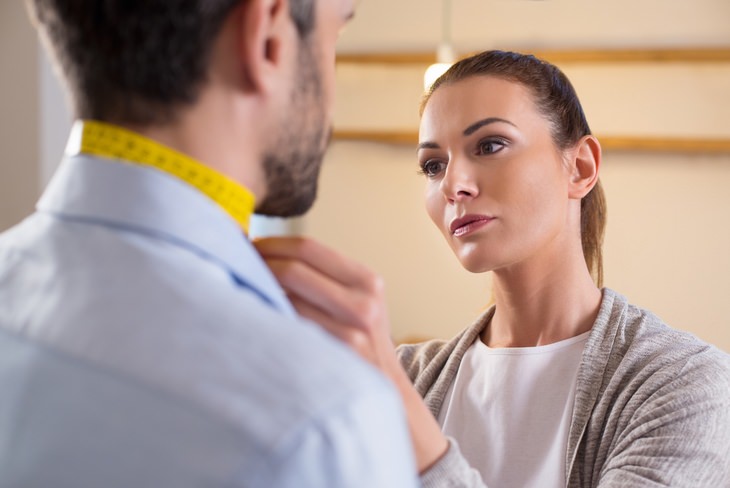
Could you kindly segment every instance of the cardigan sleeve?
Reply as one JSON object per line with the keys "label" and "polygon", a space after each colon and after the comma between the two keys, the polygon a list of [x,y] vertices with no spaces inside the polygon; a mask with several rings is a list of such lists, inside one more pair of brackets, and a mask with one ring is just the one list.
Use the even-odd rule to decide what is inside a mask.
{"label": "cardigan sleeve", "polygon": [[615,436],[606,454],[606,460],[599,473],[597,486],[601,488],[615,487],[682,486],[697,488],[730,487],[730,362],[717,350],[706,350],[696,354],[680,367],[672,368],[655,375],[636,392],[633,400],[626,403],[629,411],[633,410],[629,421],[625,423],[619,435]]}
{"label": "cardigan sleeve", "polygon": [[450,444],[447,452],[436,463],[420,476],[422,488],[487,488],[482,479],[480,473],[471,466],[462,455],[456,442],[453,438],[448,438]]}
{"label": "cardigan sleeve", "polygon": [[[474,341],[482,327],[467,329],[449,342],[436,340],[414,345],[400,345],[397,350],[399,361],[433,415],[437,416],[446,391],[456,373],[459,364],[465,350]],[[449,438],[449,449],[438,461],[421,475],[420,480],[423,488],[486,488],[479,472],[470,465],[461,452],[457,443],[453,438]]]}

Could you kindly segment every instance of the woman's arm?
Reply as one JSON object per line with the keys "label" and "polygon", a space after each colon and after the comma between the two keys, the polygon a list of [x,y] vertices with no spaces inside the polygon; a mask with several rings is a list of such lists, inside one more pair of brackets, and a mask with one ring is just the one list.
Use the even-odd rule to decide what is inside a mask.
{"label": "woman's arm", "polygon": [[382,371],[392,382],[400,394],[405,407],[417,465],[420,473],[427,471],[449,450],[449,441],[442,433],[438,424],[412,385],[397,359],[391,339],[382,280],[367,268],[312,240],[303,238],[268,238],[255,241],[256,247],[289,297],[299,314],[317,323],[333,335],[344,342],[366,360]]}
{"label": "woman's arm", "polygon": [[[605,424],[609,427],[601,431],[587,432],[586,447],[604,445],[607,453],[598,473],[598,487],[690,486],[695,488],[730,486],[730,359],[716,350],[707,348],[685,361],[667,365],[644,381],[634,392],[629,387],[619,401],[623,408],[609,410]],[[618,426],[613,433],[611,426]]]}

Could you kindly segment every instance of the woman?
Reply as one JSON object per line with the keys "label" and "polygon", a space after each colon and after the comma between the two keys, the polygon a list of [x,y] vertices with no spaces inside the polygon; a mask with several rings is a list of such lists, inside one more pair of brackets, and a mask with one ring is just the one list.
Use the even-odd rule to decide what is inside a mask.
{"label": "woman", "polygon": [[687,486],[730,487],[730,360],[725,354],[687,334],[670,329],[653,314],[629,304],[623,296],[602,286],[601,246],[605,219],[605,204],[598,176],[601,160],[600,144],[591,134],[573,86],[557,68],[531,56],[491,50],[458,62],[432,86],[423,103],[417,159],[426,180],[426,210],[464,267],[471,272],[493,271],[494,306],[454,339],[401,347],[395,355],[391,348],[379,281],[367,270],[310,240],[294,239],[260,241],[259,247],[299,311],[351,346],[391,378],[404,399],[423,486]]}

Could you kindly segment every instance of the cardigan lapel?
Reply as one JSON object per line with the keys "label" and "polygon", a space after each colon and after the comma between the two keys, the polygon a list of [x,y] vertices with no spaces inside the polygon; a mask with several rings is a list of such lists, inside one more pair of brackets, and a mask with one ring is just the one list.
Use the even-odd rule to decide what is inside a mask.
{"label": "cardigan lapel", "polygon": [[575,470],[576,460],[581,443],[586,434],[587,427],[600,393],[604,389],[606,371],[609,359],[616,342],[616,335],[623,322],[627,303],[624,298],[608,288],[603,288],[603,299],[595,322],[583,353],[578,373],[572,419],[569,432],[566,459],[566,483],[571,487],[585,486],[590,480],[581,479],[585,472],[580,473]]}

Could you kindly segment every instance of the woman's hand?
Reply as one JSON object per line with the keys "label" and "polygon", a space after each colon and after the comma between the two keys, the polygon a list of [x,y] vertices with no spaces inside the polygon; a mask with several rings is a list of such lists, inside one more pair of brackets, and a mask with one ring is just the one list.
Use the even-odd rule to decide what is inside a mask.
{"label": "woman's hand", "polygon": [[320,325],[330,333],[345,343],[366,360],[390,376],[395,358],[385,302],[383,279],[362,265],[313,240],[300,237],[277,237],[256,240],[254,244],[285,291],[298,313]]}
{"label": "woman's hand", "polygon": [[256,240],[254,244],[287,294],[300,315],[319,324],[331,334],[345,343],[390,378],[400,393],[405,406],[419,472],[423,472],[437,461],[448,449],[448,442],[441,432],[437,423],[414,388],[396,357],[391,338],[382,279],[364,266],[311,239],[299,237],[276,237]]}

